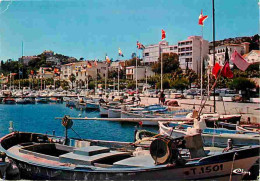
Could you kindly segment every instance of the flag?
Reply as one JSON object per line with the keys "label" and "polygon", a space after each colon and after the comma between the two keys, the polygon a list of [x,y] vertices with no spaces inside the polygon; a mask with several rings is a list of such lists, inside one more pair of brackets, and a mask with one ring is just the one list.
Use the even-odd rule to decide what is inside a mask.
{"label": "flag", "polygon": [[111,62],[108,56],[107,57],[107,54],[105,58],[107,63],[109,64]]}
{"label": "flag", "polygon": [[141,50],[145,49],[145,46],[138,41],[137,42],[137,48],[139,49],[143,49]]}
{"label": "flag", "polygon": [[34,75],[34,71],[32,69],[30,72],[31,75]]}
{"label": "flag", "polygon": [[231,56],[231,60],[240,70],[245,71],[248,67],[250,64],[251,63],[248,63],[235,49],[233,53]]}
{"label": "flag", "polygon": [[200,13],[198,24],[203,26],[203,22],[209,17],[207,16],[203,16],[202,9],[201,11],[201,15]]}
{"label": "flag", "polygon": [[56,73],[56,75],[59,71],[59,69],[58,68],[54,68],[54,73]]}
{"label": "flag", "polygon": [[161,31],[162,35],[161,39],[164,40],[166,37],[166,32],[162,29]]}
{"label": "flag", "polygon": [[92,65],[89,61],[87,64],[87,68],[92,68]]}
{"label": "flag", "polygon": [[118,50],[119,56],[125,57],[124,56],[120,48]]}
{"label": "flag", "polygon": [[215,63],[215,64],[212,70],[212,74],[213,74],[216,79],[219,71],[220,71],[221,67],[219,64],[220,63]]}
{"label": "flag", "polygon": [[229,63],[230,62],[226,62],[223,69],[221,73],[222,75],[223,76],[229,78],[233,78],[233,73],[230,68]]}
{"label": "flag", "polygon": [[97,60],[94,61],[94,66],[97,67]]}

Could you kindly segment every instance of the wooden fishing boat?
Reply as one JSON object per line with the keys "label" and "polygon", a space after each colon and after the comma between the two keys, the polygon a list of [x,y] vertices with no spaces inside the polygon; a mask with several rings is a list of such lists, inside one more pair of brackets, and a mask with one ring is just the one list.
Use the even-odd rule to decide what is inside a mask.
{"label": "wooden fishing boat", "polygon": [[[226,143],[227,143],[229,139],[231,139],[234,145],[238,146],[259,145],[260,138],[259,134],[253,134],[249,132],[245,132],[230,130],[219,128],[220,129],[207,128],[205,127],[201,129],[202,128],[193,128],[195,131],[199,131],[203,134],[202,135],[204,146],[209,146],[226,147]],[[180,124],[165,122],[159,122],[159,132],[160,134],[170,136],[174,138],[177,137],[183,136],[187,134],[189,134],[189,129],[193,127],[191,126],[193,125]]]}
{"label": "wooden fishing boat", "polygon": [[252,124],[248,125],[236,125],[236,130],[239,131],[247,132],[256,133],[260,134],[260,126],[259,125],[255,125]]}
{"label": "wooden fishing boat", "polygon": [[4,98],[3,101],[4,104],[16,104],[16,102],[14,98],[8,97],[6,98]]}
{"label": "wooden fishing boat", "polygon": [[45,104],[49,103],[49,99],[44,97],[39,97],[35,98],[35,101],[39,104]]}
{"label": "wooden fishing boat", "polygon": [[[215,178],[220,180],[231,177],[234,179],[240,179],[245,175],[236,173],[238,169],[246,173],[257,160],[259,157],[259,146],[245,147],[239,149],[227,150],[226,152],[213,155],[207,155],[202,146],[202,141],[199,134],[173,139],[169,137],[159,137],[151,143],[150,150],[139,150],[133,151],[133,144],[129,143],[91,140],[74,140],[75,145],[64,145],[64,138],[57,137],[34,133],[14,132],[5,136],[0,139],[0,151],[5,152],[8,158],[18,167],[21,178],[25,179],[66,180],[159,180],[211,179]],[[121,148],[116,150],[112,148]]]}

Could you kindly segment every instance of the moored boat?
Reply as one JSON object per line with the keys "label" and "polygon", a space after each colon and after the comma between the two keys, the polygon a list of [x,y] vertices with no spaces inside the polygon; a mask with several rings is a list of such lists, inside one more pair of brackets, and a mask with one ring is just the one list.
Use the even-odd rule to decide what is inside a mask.
{"label": "moored boat", "polygon": [[195,123],[194,126],[185,124],[180,124],[164,122],[159,122],[159,132],[160,134],[173,137],[173,138],[183,136],[189,134],[190,131],[194,131],[196,132],[200,131],[202,133],[203,143],[204,141],[204,146],[212,146],[225,147],[229,139],[231,139],[232,143],[237,146],[259,145],[259,138],[260,138],[259,134],[254,134],[250,132],[242,132],[220,128],[218,129],[209,128],[196,126],[199,123]]}
{"label": "moored boat", "polygon": [[[167,137],[159,137],[151,143],[150,150],[135,150],[131,143],[94,140],[74,140],[75,145],[64,145],[64,138],[50,136],[36,133],[14,132],[5,136],[0,139],[0,150],[6,153],[7,157],[18,167],[22,179],[71,180],[159,180],[213,179],[213,178],[222,179],[229,178],[231,175],[233,179],[240,179],[244,176],[241,174],[235,174],[237,169],[247,172],[259,157],[259,146],[245,147],[231,150],[213,155],[206,154],[201,143],[201,138],[198,134],[174,139]],[[158,148],[162,151],[158,155]],[[198,144],[193,144],[194,140]],[[112,148],[121,148],[116,150]]]}
{"label": "moored boat", "polygon": [[16,102],[14,98],[8,97],[6,98],[4,98],[3,101],[4,104],[16,104]]}
{"label": "moored boat", "polygon": [[44,97],[39,97],[35,98],[35,101],[38,103],[45,104],[49,103],[49,99]]}

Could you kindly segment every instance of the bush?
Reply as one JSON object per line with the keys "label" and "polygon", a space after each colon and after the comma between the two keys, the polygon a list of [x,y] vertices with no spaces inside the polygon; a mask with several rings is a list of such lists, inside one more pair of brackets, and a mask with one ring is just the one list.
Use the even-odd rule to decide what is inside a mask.
{"label": "bush", "polygon": [[256,84],[252,81],[246,78],[242,77],[238,77],[238,78],[233,79],[233,81],[229,83],[229,88],[232,89],[245,91],[249,89],[252,89],[256,87]]}

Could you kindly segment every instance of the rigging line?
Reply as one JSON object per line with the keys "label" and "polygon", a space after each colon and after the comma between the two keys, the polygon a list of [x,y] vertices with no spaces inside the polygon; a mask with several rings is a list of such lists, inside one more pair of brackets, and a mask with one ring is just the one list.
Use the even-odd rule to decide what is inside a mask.
{"label": "rigging line", "polygon": [[[1,14],[5,13],[9,8],[9,7],[12,3],[13,0],[10,0],[6,8],[1,12],[0,13]],[[1,4],[1,0],[0,0],[0,2]]]}
{"label": "rigging line", "polygon": [[82,140],[83,140],[79,134],[72,128],[71,128],[74,133]]}

